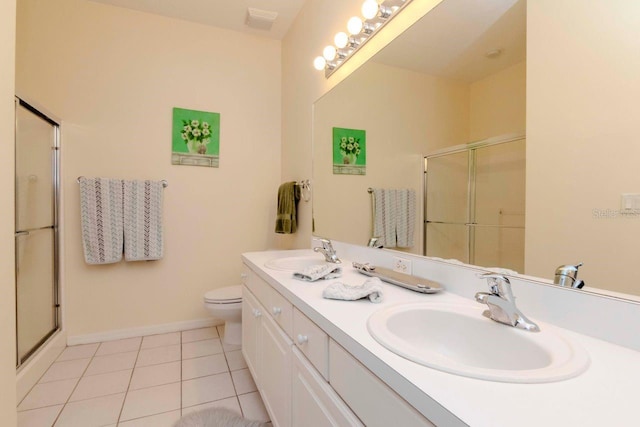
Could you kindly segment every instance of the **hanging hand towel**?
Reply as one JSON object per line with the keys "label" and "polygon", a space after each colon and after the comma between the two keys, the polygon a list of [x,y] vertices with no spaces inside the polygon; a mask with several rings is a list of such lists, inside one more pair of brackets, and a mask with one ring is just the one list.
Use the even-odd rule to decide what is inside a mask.
{"label": "hanging hand towel", "polygon": [[371,302],[378,303],[382,302],[383,298],[382,293],[382,283],[380,279],[376,277],[368,278],[361,286],[352,286],[339,282],[331,284],[324,289],[323,293],[323,297],[327,299],[352,300],[356,300],[364,298],[368,298]]}
{"label": "hanging hand towel", "polygon": [[396,228],[397,246],[403,248],[409,248],[413,246],[413,239],[416,215],[416,202],[415,191],[411,189],[400,189],[396,191]]}
{"label": "hanging hand towel", "polygon": [[373,235],[379,238],[378,243],[387,248],[391,248],[396,247],[396,190],[388,189],[373,189],[374,217],[373,219],[374,223]]}
{"label": "hanging hand towel", "polygon": [[300,280],[309,281],[315,281],[320,279],[324,279],[326,280],[336,278],[341,276],[341,272],[342,270],[340,266],[336,264],[326,264],[322,265],[316,265],[305,268],[302,272],[294,272],[293,277]]}
{"label": "hanging hand towel", "polygon": [[125,261],[160,260],[163,256],[163,238],[162,215],[163,186],[161,181],[124,181],[124,227]]}
{"label": "hanging hand towel", "polygon": [[117,179],[95,178],[86,178],[82,177],[79,179],[80,189],[81,219],[82,237],[85,261],[89,264],[108,264],[117,262],[122,259],[123,245],[123,226],[122,181]]}
{"label": "hanging hand towel", "polygon": [[278,192],[278,197],[277,214],[275,228],[275,232],[281,234],[291,234],[296,232],[297,228],[297,217],[296,206],[297,202],[300,198],[300,190],[295,181],[293,182],[287,182],[280,185]]}

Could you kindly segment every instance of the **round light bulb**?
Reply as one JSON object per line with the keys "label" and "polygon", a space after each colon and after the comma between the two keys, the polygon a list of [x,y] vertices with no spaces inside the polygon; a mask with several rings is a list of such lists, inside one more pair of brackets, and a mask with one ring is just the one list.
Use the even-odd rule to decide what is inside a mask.
{"label": "round light bulb", "polygon": [[366,0],[363,4],[361,10],[361,11],[363,15],[366,19],[371,19],[377,16],[378,12],[378,4],[376,0]]}
{"label": "round light bulb", "polygon": [[362,30],[363,24],[362,20],[358,17],[354,16],[354,17],[350,18],[347,25],[348,30],[350,34],[355,35],[359,34]]}
{"label": "round light bulb", "polygon": [[326,65],[326,61],[324,57],[320,56],[319,56],[315,58],[313,62],[314,68],[319,71],[323,70],[324,69]]}
{"label": "round light bulb", "polygon": [[323,52],[323,56],[327,61],[331,61],[335,59],[337,52],[336,48],[331,45],[329,45],[324,48]]}
{"label": "round light bulb", "polygon": [[334,42],[337,47],[342,49],[343,48],[347,46],[348,42],[348,36],[347,34],[343,32],[338,32],[340,33],[337,33],[334,39]]}

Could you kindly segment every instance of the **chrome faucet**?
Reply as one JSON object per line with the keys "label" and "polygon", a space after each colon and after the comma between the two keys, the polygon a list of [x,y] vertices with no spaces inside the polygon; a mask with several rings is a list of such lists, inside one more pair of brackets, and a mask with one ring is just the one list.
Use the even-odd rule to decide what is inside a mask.
{"label": "chrome faucet", "polygon": [[367,247],[378,248],[383,248],[383,246],[380,242],[380,237],[371,237],[369,240]]}
{"label": "chrome faucet", "polygon": [[584,264],[579,262],[577,265],[562,265],[557,268],[555,272],[554,284],[565,287],[570,287],[579,289],[583,288],[585,284],[583,280],[579,280],[577,277],[578,273],[578,269]]}
{"label": "chrome faucet", "polygon": [[478,292],[475,296],[476,301],[487,305],[489,309],[482,314],[498,322],[529,331],[536,332],[540,331],[540,328],[526,317],[515,305],[515,297],[511,289],[511,285],[509,279],[501,274],[493,273],[485,273],[477,275],[478,277],[487,279],[490,288],[490,292]]}
{"label": "chrome faucet", "polygon": [[313,248],[314,252],[319,252],[323,254],[327,262],[336,263],[341,263],[341,260],[337,256],[335,249],[334,249],[330,240],[323,238],[318,239],[322,246]]}

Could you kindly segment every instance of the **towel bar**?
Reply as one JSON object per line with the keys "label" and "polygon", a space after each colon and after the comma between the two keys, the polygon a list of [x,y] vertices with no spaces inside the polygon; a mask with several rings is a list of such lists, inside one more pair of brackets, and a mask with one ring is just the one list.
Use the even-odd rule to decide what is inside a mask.
{"label": "towel bar", "polygon": [[[161,181],[163,188],[167,188],[168,186],[168,181],[166,180],[161,180]],[[83,176],[79,176],[77,179],[77,182],[80,183],[81,178],[85,178]]]}

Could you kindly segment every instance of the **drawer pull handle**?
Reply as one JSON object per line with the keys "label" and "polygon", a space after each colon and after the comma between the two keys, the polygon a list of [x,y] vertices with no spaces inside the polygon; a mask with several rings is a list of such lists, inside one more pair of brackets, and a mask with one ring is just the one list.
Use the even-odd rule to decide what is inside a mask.
{"label": "drawer pull handle", "polygon": [[297,339],[298,344],[302,345],[308,342],[308,336],[300,334],[298,334]]}
{"label": "drawer pull handle", "polygon": [[274,316],[277,315],[281,314],[282,310],[280,307],[273,307],[272,310],[272,312]]}
{"label": "drawer pull handle", "polygon": [[241,273],[240,276],[243,280],[244,279],[248,277],[249,276],[245,273]]}
{"label": "drawer pull handle", "polygon": [[253,312],[254,317],[258,318],[259,317],[262,315],[261,311],[257,309],[254,309]]}

